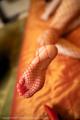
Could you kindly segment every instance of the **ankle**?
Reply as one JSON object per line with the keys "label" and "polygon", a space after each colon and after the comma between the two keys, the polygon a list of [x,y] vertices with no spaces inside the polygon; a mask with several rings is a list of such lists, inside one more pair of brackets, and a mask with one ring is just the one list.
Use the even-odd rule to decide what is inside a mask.
{"label": "ankle", "polygon": [[59,39],[61,35],[61,32],[59,30],[52,27],[50,27],[45,31],[47,34],[47,38],[46,42],[51,43],[49,44],[53,44],[57,43],[57,42]]}
{"label": "ankle", "polygon": [[44,31],[44,33],[40,36],[38,40],[38,44],[40,47],[43,46],[57,43],[57,41],[58,41],[60,36],[60,32],[58,30],[51,27],[48,28],[48,29]]}

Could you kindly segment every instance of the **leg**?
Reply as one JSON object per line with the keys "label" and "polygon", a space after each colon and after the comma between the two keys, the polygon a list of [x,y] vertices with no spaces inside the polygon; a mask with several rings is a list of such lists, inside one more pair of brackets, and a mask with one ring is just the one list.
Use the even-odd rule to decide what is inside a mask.
{"label": "leg", "polygon": [[[46,33],[44,32],[43,36],[41,38],[39,43],[41,47],[39,48],[35,57],[32,61],[28,68],[25,68],[25,70],[23,74],[23,76],[21,76],[21,78],[17,86],[18,91],[20,95],[22,95],[26,97],[30,97],[35,93],[41,88],[42,88],[43,85],[45,80],[44,76],[47,68],[48,66],[55,57],[57,53],[57,49],[55,48],[54,44],[58,39],[57,35],[52,35],[54,34],[53,30],[50,29],[50,31]],[[62,5],[60,6],[59,10],[58,10],[56,15],[52,20],[51,25],[50,23],[50,27],[54,27],[55,29],[59,29],[61,34],[62,34],[66,27],[68,22],[70,22],[73,17],[78,13],[78,8],[74,7],[71,9],[70,7],[71,3],[73,3],[73,2],[70,2],[70,5],[69,2],[70,0],[67,0],[68,2],[65,3],[65,0],[64,0]],[[65,10],[64,7],[65,5],[69,5],[70,6],[68,7],[70,8]],[[70,9],[72,12],[73,10],[72,15],[69,15]],[[63,15],[66,18],[64,19],[63,20]],[[73,1],[75,0],[71,0],[72,1]],[[72,4],[74,5],[76,4]],[[56,33],[58,33],[57,31]]]}
{"label": "leg", "polygon": [[63,0],[61,5],[59,6],[58,10],[57,10],[55,15],[52,19],[52,21],[50,25],[51,26],[55,26],[53,27],[58,29],[63,33],[70,24],[74,18],[78,16],[80,11],[80,0]]}
{"label": "leg", "polygon": [[[55,17],[52,18],[53,19],[53,25],[56,22],[61,19],[61,21],[65,21],[65,22],[68,22],[67,17],[70,17],[71,18],[72,15],[72,18],[76,16],[76,14],[74,14],[74,12],[72,11],[73,8],[72,8],[72,6],[70,7],[70,5],[69,6],[70,11],[72,11],[73,13],[70,14],[67,14],[68,16],[65,16],[65,15],[69,11],[67,10],[64,12],[64,14],[63,14],[63,12],[59,12],[59,11],[63,11],[61,9],[64,9],[65,8],[65,4],[67,5],[66,3],[67,1],[65,2],[65,4],[64,3],[62,3],[63,2],[63,0],[55,0],[56,1],[52,0],[50,3],[46,5],[44,12],[41,17],[43,20],[48,20],[50,18],[50,16],[52,13],[54,13]],[[77,27],[80,25],[80,14],[75,19],[73,19],[73,21],[70,23],[70,25],[68,25],[68,27],[66,28],[66,30],[65,30],[65,34],[66,32],[69,32]],[[75,7],[74,11],[76,12],[79,11],[79,7],[78,6],[80,4],[79,1],[74,1],[74,0],[72,0],[72,2],[69,3],[69,4],[75,4],[76,7]],[[61,18],[62,18],[62,16],[63,16],[64,19],[64,16],[66,17],[65,19],[62,20]],[[62,3],[63,4],[63,8],[62,8],[62,6],[60,7],[60,4]],[[57,11],[57,14],[55,15],[55,13],[54,12]],[[58,8],[60,9],[57,11]],[[59,19],[56,21],[56,19]],[[73,5],[74,8],[74,5]],[[76,8],[78,8],[76,9]],[[70,19],[70,20],[72,20]],[[73,2],[73,3],[72,3]],[[75,3],[76,2],[76,3]],[[59,12],[59,13],[58,12]],[[62,14],[62,15],[61,14]],[[66,20],[66,21],[65,20]],[[57,24],[58,24],[58,23]],[[55,26],[55,25],[54,25]]]}
{"label": "leg", "polygon": [[30,97],[36,92],[41,89],[43,85],[45,80],[45,75],[44,77],[47,68],[50,63],[55,56],[57,55],[57,51],[56,47],[55,47],[52,45],[46,45],[46,47],[44,46],[40,48],[38,52],[40,53],[38,54],[37,54],[35,58],[34,58],[29,66],[25,71],[22,77],[21,78],[21,79],[17,85],[17,87],[19,94],[24,96],[25,97]]}
{"label": "leg", "polygon": [[46,5],[44,12],[41,17],[41,19],[46,20],[48,20],[49,16],[53,13],[54,13],[56,9],[57,9],[60,4],[62,0],[52,0],[51,2]]}

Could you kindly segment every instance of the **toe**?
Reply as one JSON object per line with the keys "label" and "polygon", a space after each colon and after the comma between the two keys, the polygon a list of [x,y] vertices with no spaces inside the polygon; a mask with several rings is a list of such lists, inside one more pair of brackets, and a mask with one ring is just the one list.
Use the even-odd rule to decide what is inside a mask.
{"label": "toe", "polygon": [[17,92],[18,92],[20,96],[25,94],[25,93],[27,90],[27,88],[25,84],[24,80],[20,80],[18,84],[17,85]]}
{"label": "toe", "polygon": [[27,90],[28,90],[26,86],[21,86],[19,83],[17,86],[17,91],[21,97],[21,94],[23,96]]}
{"label": "toe", "polygon": [[22,96],[22,94],[23,93],[19,92],[19,96]]}
{"label": "toe", "polygon": [[20,88],[20,84],[17,84],[17,91],[20,96],[22,95],[22,92]]}
{"label": "toe", "polygon": [[43,87],[43,83],[45,82],[41,82],[41,80],[40,79],[36,79],[36,81],[32,86],[24,95],[25,98],[27,98],[31,97],[38,91]]}
{"label": "toe", "polygon": [[20,81],[19,79],[19,84],[23,84],[24,82],[24,80],[22,78]]}
{"label": "toe", "polygon": [[19,84],[23,86],[25,84],[25,80],[26,79],[22,78],[19,80]]}
{"label": "toe", "polygon": [[28,90],[26,86],[23,86],[21,90],[22,95],[24,95],[27,91]]}

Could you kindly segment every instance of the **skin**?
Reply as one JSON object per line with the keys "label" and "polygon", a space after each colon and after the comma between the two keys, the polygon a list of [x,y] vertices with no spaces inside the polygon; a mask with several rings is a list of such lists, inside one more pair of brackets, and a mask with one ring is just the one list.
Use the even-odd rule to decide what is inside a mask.
{"label": "skin", "polygon": [[[31,63],[25,72],[21,79],[17,85],[17,88],[20,95],[24,95],[23,96],[28,98],[29,97],[30,97],[40,89],[41,89],[44,84],[45,78],[45,72],[49,64],[51,63],[52,59],[54,59],[57,54],[57,50],[55,46],[51,45],[46,45],[46,47],[44,47],[44,46],[40,48],[38,52],[39,52],[39,57],[37,54],[36,56]],[[51,52],[52,50],[53,52],[53,53]],[[46,64],[45,62],[46,59]]]}
{"label": "skin", "polygon": [[[61,35],[65,32],[66,26],[68,26],[69,23],[75,18],[79,11],[79,0],[77,0],[77,3],[76,0],[63,0],[57,11],[55,16],[54,17],[53,16],[50,24],[50,28],[46,31],[48,32],[44,31],[43,35],[41,35],[37,41],[38,41],[38,46],[41,46],[38,49],[35,54],[35,58],[33,58],[33,59],[29,65],[25,70],[19,81],[19,83],[17,85],[17,91],[20,93],[18,94],[27,98],[31,97],[32,96],[43,87],[45,80],[45,75],[47,68],[51,62],[55,57],[57,54],[57,49],[54,45],[58,40]],[[69,5],[68,6],[65,10],[65,5]],[[71,10],[71,15],[70,13]]]}

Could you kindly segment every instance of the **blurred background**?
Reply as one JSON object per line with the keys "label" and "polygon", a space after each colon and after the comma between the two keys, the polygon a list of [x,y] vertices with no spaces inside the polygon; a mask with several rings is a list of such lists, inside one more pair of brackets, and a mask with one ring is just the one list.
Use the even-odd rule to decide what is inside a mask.
{"label": "blurred background", "polygon": [[23,34],[25,23],[25,21],[27,21],[28,12],[30,3],[30,0],[0,0],[0,116],[0,120],[2,120],[2,118],[1,116],[9,116],[10,112],[11,105],[12,103],[13,93],[15,85],[16,79],[17,68],[18,62],[18,58],[20,53],[21,45],[23,38]]}

